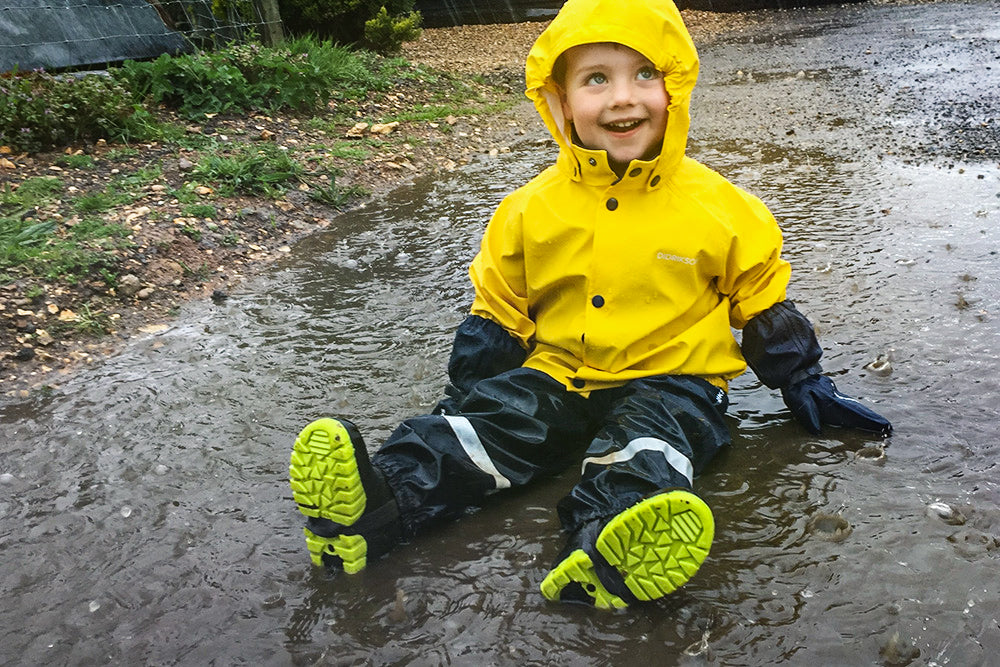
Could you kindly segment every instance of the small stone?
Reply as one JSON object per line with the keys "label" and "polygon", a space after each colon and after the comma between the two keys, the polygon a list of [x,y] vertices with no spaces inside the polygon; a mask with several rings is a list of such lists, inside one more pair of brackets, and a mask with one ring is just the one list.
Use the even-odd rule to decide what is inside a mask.
{"label": "small stone", "polygon": [[358,122],[351,128],[346,132],[346,137],[361,137],[370,125],[364,122]]}
{"label": "small stone", "polygon": [[19,361],[28,361],[35,357],[35,350],[30,347],[22,347],[14,354],[15,358]]}
{"label": "small stone", "polygon": [[189,171],[194,168],[195,164],[186,158],[182,157],[178,161],[178,169],[181,171]]}
{"label": "small stone", "polygon": [[371,133],[374,134],[387,135],[393,132],[399,125],[399,121],[394,121],[386,124],[375,124],[371,126]]}
{"label": "small stone", "polygon": [[130,297],[135,295],[141,288],[141,283],[138,277],[132,274],[127,274],[120,278],[117,288],[117,293],[125,297]]}
{"label": "small stone", "polygon": [[39,345],[43,346],[47,346],[51,345],[54,341],[53,337],[44,329],[39,329],[36,333],[36,341]]}
{"label": "small stone", "polygon": [[152,296],[154,292],[154,288],[150,287],[146,287],[138,291],[137,296],[140,300],[148,300]]}

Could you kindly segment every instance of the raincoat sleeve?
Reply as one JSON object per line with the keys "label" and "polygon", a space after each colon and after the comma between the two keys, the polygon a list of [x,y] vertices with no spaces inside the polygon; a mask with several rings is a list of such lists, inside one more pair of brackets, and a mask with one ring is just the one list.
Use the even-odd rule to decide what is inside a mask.
{"label": "raincoat sleeve", "polygon": [[535,324],[529,313],[526,281],[521,208],[518,204],[521,191],[517,191],[504,199],[493,216],[484,234],[479,251],[468,271],[476,294],[470,313],[495,323],[508,333],[525,350],[530,350],[535,336]]}
{"label": "raincoat sleeve", "polygon": [[782,235],[775,219],[760,200],[740,190],[740,201],[735,212],[728,253],[722,275],[717,278],[717,286],[722,294],[728,297],[730,305],[730,323],[734,328],[743,329],[749,321],[775,304],[785,300],[786,290],[790,275],[790,265],[781,258]]}

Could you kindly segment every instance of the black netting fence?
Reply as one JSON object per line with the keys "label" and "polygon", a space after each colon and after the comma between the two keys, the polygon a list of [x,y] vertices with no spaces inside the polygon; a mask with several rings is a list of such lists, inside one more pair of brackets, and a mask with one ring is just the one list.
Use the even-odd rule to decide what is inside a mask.
{"label": "black netting fence", "polygon": [[254,35],[267,41],[280,33],[281,25],[275,2],[262,0],[232,0],[225,2],[206,0],[0,0],[0,71],[84,67],[187,51],[195,47],[218,46]]}

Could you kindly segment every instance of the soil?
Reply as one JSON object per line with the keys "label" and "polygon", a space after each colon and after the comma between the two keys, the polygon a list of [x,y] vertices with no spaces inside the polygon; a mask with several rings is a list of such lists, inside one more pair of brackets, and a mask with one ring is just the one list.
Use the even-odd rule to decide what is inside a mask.
{"label": "soil", "polygon": [[[530,23],[426,29],[418,41],[405,45],[403,54],[409,61],[476,78],[487,102],[518,100],[508,110],[480,116],[449,117],[443,122],[415,121],[402,123],[384,135],[346,125],[331,132],[308,129],[307,119],[279,115],[218,116],[186,131],[212,136],[221,141],[253,139],[296,148],[299,161],[309,165],[307,146],[325,159],[323,147],[360,133],[373,154],[363,163],[342,161],[343,175],[336,179],[338,187],[358,186],[369,193],[338,208],[311,199],[306,184],[276,199],[248,196],[223,198],[208,190],[202,191],[203,200],[216,208],[216,220],[202,220],[183,215],[183,205],[165,193],[183,186],[200,155],[196,152],[156,143],[130,147],[138,151],[128,158],[107,156],[117,147],[104,142],[33,155],[0,155],[0,182],[12,186],[36,176],[58,176],[74,194],[103,191],[113,178],[159,164],[163,175],[145,186],[141,199],[103,214],[106,219],[131,228],[130,247],[119,251],[121,263],[117,287],[111,288],[98,277],[72,285],[29,285],[21,280],[0,287],[0,396],[27,397],[33,390],[57,388],[68,375],[117,351],[133,336],[162,331],[184,302],[196,299],[224,300],[231,289],[289,251],[294,242],[327,226],[334,217],[420,175],[459,168],[480,153],[505,152],[539,121],[532,106],[522,97],[523,64],[532,43],[547,23]],[[697,45],[750,24],[750,15],[687,11],[682,12]],[[429,102],[433,92],[410,86],[368,103],[360,120],[372,123]],[[73,169],[56,164],[72,153],[86,153],[94,159],[93,169]],[[65,225],[76,221],[62,218],[56,202],[47,215]],[[100,323],[101,334],[80,325],[86,318]]]}

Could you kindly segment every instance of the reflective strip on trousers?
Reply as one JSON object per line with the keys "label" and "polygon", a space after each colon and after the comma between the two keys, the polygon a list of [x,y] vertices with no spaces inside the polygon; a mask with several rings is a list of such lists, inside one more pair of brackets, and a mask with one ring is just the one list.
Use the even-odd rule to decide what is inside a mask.
{"label": "reflective strip on trousers", "polygon": [[487,453],[478,435],[466,417],[449,415],[443,415],[444,419],[449,423],[459,442],[470,459],[480,470],[494,478],[497,489],[511,488],[511,482],[499,472]]}
{"label": "reflective strip on trousers", "polygon": [[688,458],[665,441],[650,437],[644,437],[633,440],[623,449],[601,457],[586,458],[583,462],[582,470],[585,470],[588,464],[608,465],[628,461],[641,451],[655,451],[661,453],[671,467],[686,478],[690,484],[693,484],[693,467],[691,462]]}

